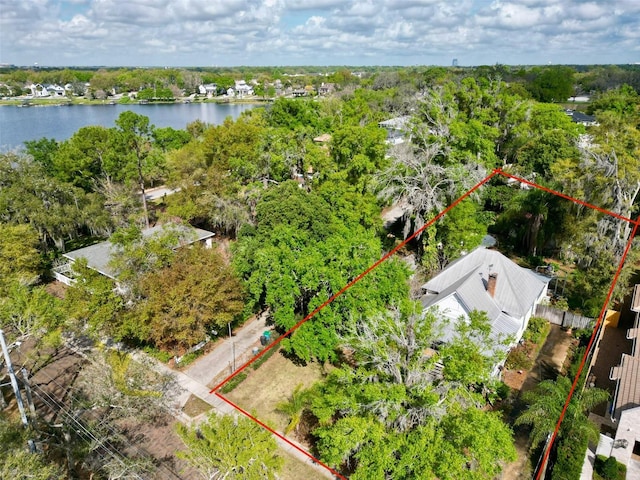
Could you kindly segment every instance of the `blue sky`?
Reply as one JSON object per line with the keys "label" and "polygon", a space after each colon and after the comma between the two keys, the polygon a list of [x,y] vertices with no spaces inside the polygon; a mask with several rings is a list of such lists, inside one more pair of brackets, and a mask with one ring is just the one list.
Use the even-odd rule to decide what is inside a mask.
{"label": "blue sky", "polygon": [[640,0],[211,0],[0,0],[0,63],[49,66],[96,66],[333,65],[449,65],[457,57],[459,65],[502,64],[579,64],[640,62]]}

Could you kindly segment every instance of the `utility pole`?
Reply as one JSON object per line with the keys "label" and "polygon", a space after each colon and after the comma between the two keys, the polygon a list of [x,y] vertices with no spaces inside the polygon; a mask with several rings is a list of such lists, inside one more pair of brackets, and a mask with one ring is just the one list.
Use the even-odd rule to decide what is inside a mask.
{"label": "utility pole", "polygon": [[4,356],[7,368],[8,373],[10,377],[11,384],[14,390],[23,425],[26,427],[28,426],[28,421],[22,400],[16,376],[13,369],[13,365],[10,358],[8,349],[5,342],[4,333],[2,329],[0,329],[0,345],[2,349]]}
{"label": "utility pole", "polygon": [[27,401],[29,406],[31,414],[32,422],[35,422],[36,416],[35,406],[33,400],[27,369],[23,368],[21,370]]}

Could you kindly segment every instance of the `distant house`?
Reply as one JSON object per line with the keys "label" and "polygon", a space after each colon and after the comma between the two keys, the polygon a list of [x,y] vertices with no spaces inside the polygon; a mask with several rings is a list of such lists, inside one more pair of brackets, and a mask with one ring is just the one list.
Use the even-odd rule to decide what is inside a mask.
{"label": "distant house", "polygon": [[47,90],[51,95],[52,96],[57,97],[61,97],[65,96],[65,89],[58,85],[54,84],[52,85],[47,85],[45,86]]}
{"label": "distant house", "polygon": [[209,84],[199,85],[198,90],[199,94],[209,96],[209,97],[218,95],[217,94],[217,88],[218,90],[217,84],[213,83]]}
{"label": "distant house", "polygon": [[40,84],[32,84],[28,87],[31,92],[32,97],[42,98],[50,97],[50,93],[44,85]]}
{"label": "distant house", "polygon": [[457,322],[467,320],[471,312],[475,310],[485,312],[491,324],[491,337],[498,343],[507,338],[511,339],[510,345],[504,348],[507,350],[516,345],[521,338],[537,305],[546,298],[549,279],[519,266],[498,251],[480,247],[451,264],[445,269],[422,286],[423,294],[421,300],[424,309],[437,309],[448,321],[443,327],[441,340],[445,343],[453,340]]}
{"label": "distant house", "polygon": [[245,96],[250,96],[254,94],[253,88],[244,81],[246,80],[235,80],[235,86],[234,90],[236,96],[241,98]]}
{"label": "distant house", "polygon": [[[67,259],[67,262],[54,268],[53,272],[56,279],[68,285],[72,284],[74,280],[71,275],[73,262],[84,257],[87,261],[87,266],[107,277],[115,280],[117,275],[110,265],[115,246],[108,240],[63,254],[63,257]],[[149,237],[160,234],[167,228],[176,228],[180,231],[181,237],[180,243],[175,248],[200,242],[205,244],[208,249],[212,246],[212,240],[216,233],[185,225],[169,224],[172,226],[164,225],[159,225],[142,231],[143,237]]]}
{"label": "distant house", "polygon": [[407,115],[408,116],[402,116],[379,122],[379,126],[387,131],[387,136],[386,143],[393,145],[402,144],[410,135],[411,117]]}
{"label": "distant house", "polygon": [[293,88],[292,95],[294,97],[303,97],[308,95],[308,91],[303,88],[295,88],[294,90]]}
{"label": "distant house", "polygon": [[325,83],[323,82],[318,89],[318,94],[321,95],[328,95],[334,92],[335,90],[335,84],[333,83]]}
{"label": "distant house", "polygon": [[33,97],[42,98],[53,97],[61,97],[65,96],[65,89],[57,85],[45,84],[47,85],[39,84],[32,84],[27,88],[29,88]]}
{"label": "distant house", "polygon": [[566,109],[564,113],[571,117],[571,120],[576,123],[586,126],[596,126],[599,124],[596,120],[595,116],[585,114],[579,111],[568,109]]}

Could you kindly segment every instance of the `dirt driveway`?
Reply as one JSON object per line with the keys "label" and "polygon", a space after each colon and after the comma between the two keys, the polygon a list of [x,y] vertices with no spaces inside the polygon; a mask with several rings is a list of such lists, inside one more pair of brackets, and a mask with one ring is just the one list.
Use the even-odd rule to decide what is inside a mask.
{"label": "dirt driveway", "polygon": [[[572,336],[558,326],[552,324],[550,332],[530,371],[519,373],[511,371],[505,373],[505,382],[512,388],[519,388],[515,405],[508,419],[511,425],[522,410],[523,406],[520,401],[522,393],[534,389],[539,382],[548,379],[554,379],[560,374],[571,345],[574,340]],[[531,468],[528,461],[529,438],[524,429],[520,428],[515,431],[514,438],[516,449],[518,453],[518,460],[506,466],[501,476],[501,480],[529,480],[531,476]]]}

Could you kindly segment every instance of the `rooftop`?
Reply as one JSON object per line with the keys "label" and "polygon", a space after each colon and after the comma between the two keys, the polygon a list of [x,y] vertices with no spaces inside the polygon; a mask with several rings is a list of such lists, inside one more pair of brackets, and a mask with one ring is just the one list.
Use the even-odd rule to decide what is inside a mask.
{"label": "rooftop", "polygon": [[[114,249],[113,245],[109,240],[63,254],[67,258],[73,261],[80,258],[85,258],[89,267],[114,280],[116,274],[110,266],[111,259]],[[176,245],[176,248],[182,245],[195,243],[212,237],[216,234],[212,232],[183,225],[171,224],[178,228],[184,232],[180,245]],[[167,223],[163,225],[158,225],[142,231],[143,237],[150,237],[163,231],[167,227]]]}

